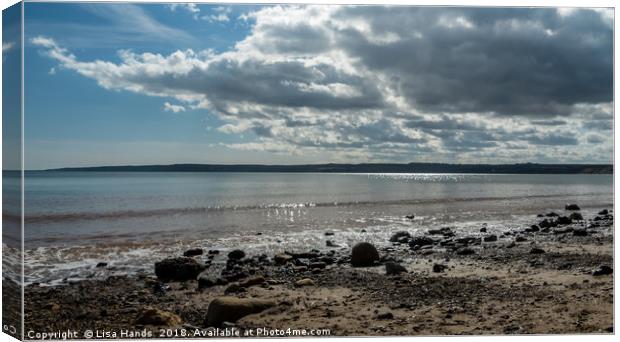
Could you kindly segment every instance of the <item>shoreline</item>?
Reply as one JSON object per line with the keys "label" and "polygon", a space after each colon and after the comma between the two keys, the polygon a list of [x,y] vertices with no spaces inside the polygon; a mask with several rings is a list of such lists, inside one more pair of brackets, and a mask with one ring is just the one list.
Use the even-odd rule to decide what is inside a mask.
{"label": "shoreline", "polygon": [[[205,270],[200,281],[193,279],[163,282],[152,273],[77,281],[59,286],[26,286],[26,331],[65,329],[148,330],[157,334],[161,329],[202,330],[208,327],[209,306],[214,299],[224,297],[269,301],[272,305],[258,313],[245,315],[234,322],[218,322],[220,327],[284,329],[330,329],[331,336],[361,336],[493,334],[590,333],[608,333],[613,331],[613,275],[591,275],[599,268],[613,265],[613,212],[605,215],[586,216],[585,220],[534,230],[531,226],[509,229],[500,235],[493,232],[472,234],[428,227],[430,231],[386,245],[375,240],[380,258],[373,267],[351,267],[351,249],[324,247],[283,255],[249,255],[236,259],[228,257],[225,265],[210,262],[218,254],[203,246],[204,254],[192,257]],[[405,272],[387,276],[386,267],[394,269],[391,262],[405,267]],[[557,217],[540,217],[535,220],[559,221]],[[557,209],[562,217],[573,212]]]}

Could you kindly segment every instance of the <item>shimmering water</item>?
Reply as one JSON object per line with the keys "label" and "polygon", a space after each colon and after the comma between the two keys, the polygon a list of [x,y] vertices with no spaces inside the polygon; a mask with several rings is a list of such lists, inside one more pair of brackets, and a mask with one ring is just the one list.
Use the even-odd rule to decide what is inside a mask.
{"label": "shimmering water", "polygon": [[[241,245],[257,251],[272,252],[279,250],[325,246],[324,232],[329,230],[338,232],[332,239],[344,246],[360,240],[384,241],[393,230],[406,229],[414,232],[436,226],[449,225],[475,232],[483,222],[499,229],[512,228],[531,223],[538,212],[562,209],[566,202],[577,202],[587,211],[610,206],[613,201],[613,177],[609,175],[381,174],[251,173],[27,172],[25,182],[26,257],[31,280],[55,278],[81,274],[103,259],[123,270],[150,269],[153,259],[177,253],[188,246],[225,249]],[[416,214],[415,221],[406,220],[404,215]]]}

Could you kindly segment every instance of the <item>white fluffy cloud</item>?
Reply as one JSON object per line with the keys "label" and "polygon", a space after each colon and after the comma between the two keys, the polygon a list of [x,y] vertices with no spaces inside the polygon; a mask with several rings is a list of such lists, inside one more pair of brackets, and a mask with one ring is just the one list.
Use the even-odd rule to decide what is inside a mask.
{"label": "white fluffy cloud", "polygon": [[187,110],[186,109],[184,106],[180,105],[175,105],[168,102],[165,102],[164,105],[164,110],[167,111],[175,113],[183,112]]}
{"label": "white fluffy cloud", "polygon": [[612,140],[608,133],[612,120],[612,36],[608,11],[536,9],[495,9],[317,6],[271,6],[240,16],[253,24],[250,34],[230,50],[221,53],[187,50],[165,55],[119,51],[120,62],[81,60],[50,38],[38,37],[31,40],[63,67],[93,79],[106,89],[122,90],[177,100],[181,105],[164,104],[166,110],[205,109],[227,122],[218,130],[231,134],[251,133],[257,138],[253,142],[228,145],[236,149],[270,151],[279,153],[324,155],[326,160],[412,160],[498,162],[533,161],[568,162],[611,161]]}

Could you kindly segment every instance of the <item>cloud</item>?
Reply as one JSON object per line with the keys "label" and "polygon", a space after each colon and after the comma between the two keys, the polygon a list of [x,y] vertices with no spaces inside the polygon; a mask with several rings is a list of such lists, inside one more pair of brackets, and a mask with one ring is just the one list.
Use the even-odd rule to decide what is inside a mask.
{"label": "cloud", "polygon": [[131,47],[131,48],[152,47],[154,42],[166,47],[181,47],[194,45],[199,43],[197,39],[183,30],[169,26],[151,16],[149,10],[152,6],[137,5],[117,3],[113,4],[91,3],[84,3],[76,5],[88,14],[95,16],[94,20],[72,22],[44,20],[40,18],[33,18],[28,22],[29,32],[57,32],[57,37],[64,46],[74,49],[97,48],[108,48],[115,49]]}
{"label": "cloud", "polygon": [[212,9],[213,14],[203,16],[202,19],[206,20],[210,22],[226,22],[230,21],[230,20],[229,16],[232,11],[231,7],[229,6],[219,6]]}
{"label": "cloud", "polygon": [[[182,108],[205,109],[225,122],[218,130],[231,134],[248,134],[253,140],[228,145],[237,149],[250,149],[288,154],[320,155],[336,160],[428,160],[485,162],[611,160],[612,139],[604,137],[594,158],[577,137],[612,128],[612,32],[607,11],[511,8],[441,8],[362,6],[270,6],[245,14],[242,18],[252,25],[249,34],[225,52],[182,50],[167,55],[119,51],[119,62],[99,60],[82,61],[50,38],[36,37],[31,41],[63,67],[95,80],[101,87],[177,100]],[[214,13],[228,13],[226,7]]]}
{"label": "cloud", "polygon": [[195,3],[172,3],[174,4],[169,4],[168,7],[174,12],[177,8],[181,8],[191,13],[198,13],[201,11],[200,10]]}
{"label": "cloud", "polygon": [[13,49],[16,43],[8,41],[10,42],[3,42],[2,45],[2,53],[7,53]]}
{"label": "cloud", "polygon": [[176,11],[178,8],[190,13],[193,15],[194,20],[198,20],[199,18],[200,9],[198,8],[197,4],[193,3],[172,3],[174,4],[169,4],[168,6],[171,11]]}
{"label": "cloud", "polygon": [[184,106],[179,105],[175,105],[168,102],[165,102],[164,105],[164,110],[167,111],[175,113],[183,112],[187,110],[186,109]]}
{"label": "cloud", "polygon": [[8,41],[6,42],[2,42],[2,54],[3,54],[2,58],[3,64],[6,59],[7,55],[7,54],[14,50],[15,44],[14,42]]}

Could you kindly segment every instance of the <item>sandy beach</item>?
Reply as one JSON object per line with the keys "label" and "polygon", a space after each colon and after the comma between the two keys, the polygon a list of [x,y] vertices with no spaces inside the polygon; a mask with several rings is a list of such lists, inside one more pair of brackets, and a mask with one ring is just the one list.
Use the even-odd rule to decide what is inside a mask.
{"label": "sandy beach", "polygon": [[[412,236],[402,233],[392,238],[391,246],[378,248],[378,260],[374,260],[373,251],[361,253],[373,264],[367,267],[352,267],[352,249],[334,246],[311,246],[305,251],[294,251],[277,255],[252,255],[251,251],[220,253],[205,246],[160,263],[151,274],[110,277],[104,280],[84,280],[57,286],[30,285],[26,287],[26,333],[75,330],[80,338],[88,329],[101,338],[119,337],[123,334],[143,334],[147,337],[199,337],[205,334],[223,334],[224,328],[256,334],[256,329],[266,335],[293,334],[295,329],[305,329],[318,335],[357,336],[500,334],[613,333],[613,213],[600,208],[599,214],[579,220],[578,212],[558,208],[557,213],[531,213],[539,225],[510,230],[497,234],[481,225],[481,233],[474,236],[457,236],[449,226],[431,228],[423,235]],[[222,268],[214,261],[227,260]]]}

